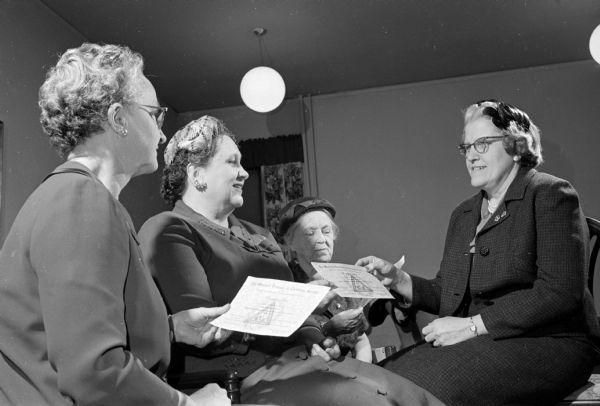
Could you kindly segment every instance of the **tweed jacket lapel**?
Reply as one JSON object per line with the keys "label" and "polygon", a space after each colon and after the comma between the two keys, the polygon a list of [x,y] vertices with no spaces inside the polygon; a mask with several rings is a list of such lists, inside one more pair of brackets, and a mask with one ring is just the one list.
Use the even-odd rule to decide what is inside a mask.
{"label": "tweed jacket lapel", "polygon": [[[462,241],[459,250],[456,246],[450,250],[458,250],[447,254],[448,258],[444,261],[442,266],[455,270],[450,274],[445,274],[444,287],[445,296],[441,302],[440,316],[454,315],[463,299],[466,292],[471,270],[469,256],[470,242],[475,234],[477,226],[481,218],[480,211],[485,192],[481,191],[463,203],[459,208],[461,215],[453,226],[453,241]],[[520,168],[517,175],[509,187],[502,202],[496,211],[476,236],[487,232],[503,222],[510,216],[510,202],[523,199],[527,188],[536,170],[529,168]]]}
{"label": "tweed jacket lapel", "polygon": [[[509,202],[515,200],[522,200],[525,194],[526,189],[536,171],[537,170],[527,167],[521,167],[518,172],[516,177],[510,185],[503,200],[486,224],[480,231],[478,235],[482,234],[505,221],[510,215],[510,211],[508,210]],[[483,197],[483,191],[479,200],[478,198],[476,209],[477,211],[481,206],[481,201]]]}

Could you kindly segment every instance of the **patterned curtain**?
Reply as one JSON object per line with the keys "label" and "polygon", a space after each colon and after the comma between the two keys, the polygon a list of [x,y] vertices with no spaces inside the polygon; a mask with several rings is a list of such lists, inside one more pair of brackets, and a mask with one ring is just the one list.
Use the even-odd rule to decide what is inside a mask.
{"label": "patterned curtain", "polygon": [[279,210],[283,207],[290,201],[303,196],[303,162],[291,162],[289,163],[270,165],[265,165],[261,167],[261,179],[262,199],[264,226],[270,230],[280,243],[283,242],[277,232],[279,222],[278,217]]}

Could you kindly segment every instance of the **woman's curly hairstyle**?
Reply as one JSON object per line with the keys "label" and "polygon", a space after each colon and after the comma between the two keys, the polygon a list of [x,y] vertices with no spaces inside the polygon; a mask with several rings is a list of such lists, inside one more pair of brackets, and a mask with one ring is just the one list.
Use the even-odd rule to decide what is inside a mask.
{"label": "woman's curly hairstyle", "polygon": [[[162,181],[160,193],[164,201],[172,208],[185,192],[187,175],[187,168],[189,164],[206,167],[217,153],[219,143],[223,137],[229,137],[237,144],[236,137],[225,125],[221,120],[210,116],[204,116],[199,119],[192,121],[178,131],[172,138],[165,152],[165,166],[163,170]],[[167,156],[172,149],[173,153],[172,158]]]}
{"label": "woman's curly hairstyle", "polygon": [[39,92],[39,105],[41,109],[40,122],[52,145],[65,158],[75,147],[81,144],[94,133],[102,129],[102,124],[106,119],[109,106],[115,102],[126,103],[134,101],[137,89],[136,80],[143,75],[143,57],[125,46],[84,43],[80,47],[67,50],[60,58],[57,64],[49,70]]}
{"label": "woman's curly hairstyle", "polygon": [[539,128],[534,124],[526,113],[515,106],[492,99],[481,101],[471,105],[465,110],[464,117],[464,121],[465,125],[470,122],[484,116],[490,118],[495,127],[499,129],[504,136],[503,143],[504,148],[507,153],[512,156],[520,156],[520,165],[528,167],[536,167],[543,163],[541,140],[541,134]]}

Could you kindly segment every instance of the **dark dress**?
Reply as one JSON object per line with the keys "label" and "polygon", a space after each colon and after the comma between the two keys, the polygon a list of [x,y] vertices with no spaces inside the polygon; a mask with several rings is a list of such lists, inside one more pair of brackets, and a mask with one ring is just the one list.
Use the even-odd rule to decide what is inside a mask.
{"label": "dark dress", "polygon": [[109,192],[103,184],[82,165],[67,162],[58,168],[74,168],[88,174],[68,173],[53,175],[31,194],[16,217],[0,254],[0,405],[77,405],[93,404],[116,405],[177,405],[179,394],[162,380],[169,361],[169,346],[167,313],[158,291],[142,259],[133,225],[125,209]]}
{"label": "dark dress", "polygon": [[[180,200],[171,211],[161,213],[146,221],[139,232],[144,259],[155,277],[170,313],[197,307],[210,307],[221,306],[231,302],[248,276],[291,281],[292,276],[280,248],[269,231],[253,224],[230,215],[228,228],[220,227],[194,211]],[[230,338],[220,345],[213,343],[202,349],[180,344],[174,345],[169,375],[174,376],[183,372],[213,371],[220,369],[237,369],[241,376],[246,376],[270,359],[278,356],[292,345],[293,340],[263,336],[251,336],[235,332]]]}
{"label": "dark dress", "polygon": [[[413,275],[413,306],[434,314],[463,317],[480,314],[489,334],[478,336],[458,344],[437,348],[424,344],[386,359],[382,365],[424,387],[449,405],[552,404],[586,382],[597,359],[595,343],[600,335],[592,298],[587,288],[587,230],[576,192],[568,182],[532,169],[522,168],[506,192],[504,200],[478,234],[475,230],[480,220],[483,191],[459,205],[452,214],[447,234],[443,258],[437,276],[430,281]],[[469,245],[475,235],[475,246],[472,250]]]}

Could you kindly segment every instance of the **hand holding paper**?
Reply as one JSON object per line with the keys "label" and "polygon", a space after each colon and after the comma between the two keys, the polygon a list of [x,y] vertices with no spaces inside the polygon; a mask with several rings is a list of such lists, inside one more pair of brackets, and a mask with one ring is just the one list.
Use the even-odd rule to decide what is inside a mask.
{"label": "hand holding paper", "polygon": [[229,304],[224,306],[212,308],[197,308],[185,310],[177,313],[172,316],[173,320],[175,337],[177,341],[202,348],[214,340],[221,341],[225,339],[231,333],[226,331],[221,331],[208,322],[223,314],[229,310]]}
{"label": "hand holding paper", "polygon": [[231,304],[230,311],[211,322],[212,325],[229,330],[245,332],[253,334],[285,337],[289,336],[298,328],[317,306],[331,288],[312,284],[305,284],[271,279],[248,277]]}
{"label": "hand holding paper", "polygon": [[365,269],[359,266],[335,263],[323,263],[311,262],[312,265],[323,278],[333,283],[337,287],[333,290],[342,297],[365,298],[373,299],[376,298],[394,298],[381,282],[377,278],[365,271]]}

